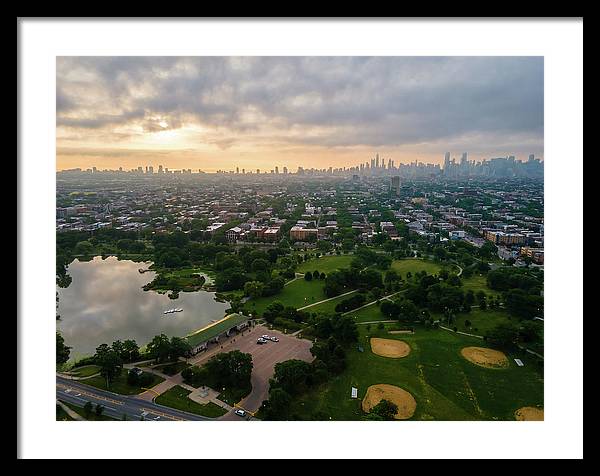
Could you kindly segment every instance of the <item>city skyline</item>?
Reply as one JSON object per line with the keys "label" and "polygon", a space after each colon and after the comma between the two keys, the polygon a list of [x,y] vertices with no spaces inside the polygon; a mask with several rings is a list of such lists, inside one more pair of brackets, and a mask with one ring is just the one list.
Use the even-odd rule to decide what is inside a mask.
{"label": "city skyline", "polygon": [[234,170],[267,170],[286,167],[293,173],[297,168],[314,169],[352,167],[368,161],[376,153],[399,164],[419,162],[443,165],[445,152],[451,149],[457,158],[468,149],[470,158],[478,161],[513,155],[525,161],[531,153],[543,160],[543,57],[125,57],[57,57],[57,171],[71,168],[126,169],[149,166],[210,172]]}

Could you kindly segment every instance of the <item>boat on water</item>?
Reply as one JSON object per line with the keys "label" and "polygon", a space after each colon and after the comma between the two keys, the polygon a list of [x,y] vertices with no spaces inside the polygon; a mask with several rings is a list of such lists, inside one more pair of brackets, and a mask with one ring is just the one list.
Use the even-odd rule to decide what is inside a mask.
{"label": "boat on water", "polygon": [[181,312],[184,310],[181,308],[173,308],[168,310],[167,310],[162,313],[165,314],[171,314],[177,312]]}

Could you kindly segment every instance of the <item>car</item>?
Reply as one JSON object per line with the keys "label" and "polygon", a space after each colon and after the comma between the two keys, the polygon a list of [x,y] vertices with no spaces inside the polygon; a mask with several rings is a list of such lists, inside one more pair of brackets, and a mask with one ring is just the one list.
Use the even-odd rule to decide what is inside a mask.
{"label": "car", "polygon": [[261,338],[266,340],[270,340],[270,336],[268,335],[262,335]]}
{"label": "car", "polygon": [[257,339],[257,344],[266,344],[268,341],[262,337]]}
{"label": "car", "polygon": [[273,336],[271,336],[270,339],[272,342],[279,342],[279,339],[277,337]]}
{"label": "car", "polygon": [[247,412],[241,409],[236,409],[234,413],[239,416],[241,417],[245,417]]}

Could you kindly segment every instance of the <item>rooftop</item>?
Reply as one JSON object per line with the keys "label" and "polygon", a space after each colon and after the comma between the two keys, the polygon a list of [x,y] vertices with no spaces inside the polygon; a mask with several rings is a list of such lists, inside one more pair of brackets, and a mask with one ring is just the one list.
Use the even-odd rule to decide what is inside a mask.
{"label": "rooftop", "polygon": [[249,319],[248,317],[237,313],[233,313],[228,315],[216,322],[210,324],[186,336],[187,341],[192,347],[209,340],[232,328]]}

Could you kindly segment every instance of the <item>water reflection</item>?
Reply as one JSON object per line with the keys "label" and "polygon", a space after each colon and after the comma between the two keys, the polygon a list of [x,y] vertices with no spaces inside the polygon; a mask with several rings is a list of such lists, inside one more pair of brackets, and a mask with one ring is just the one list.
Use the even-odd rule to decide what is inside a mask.
{"label": "water reflection", "polygon": [[[77,358],[94,353],[95,349],[99,344],[112,342],[117,339],[135,339],[140,346],[147,344],[155,335],[163,333],[169,336],[182,336],[224,316],[228,304],[215,301],[213,293],[203,291],[191,293],[180,292],[178,299],[172,300],[165,294],[159,294],[153,291],[143,291],[141,287],[151,281],[155,276],[155,272],[138,273],[139,268],[146,268],[152,263],[138,263],[126,260],[119,261],[116,257],[101,258],[96,256],[93,260],[85,262],[75,261],[68,266],[68,273],[74,278],[68,289],[58,288],[60,320],[57,325],[63,336],[67,345],[72,346],[71,358]],[[183,312],[164,315],[163,311],[174,307],[183,308]]]}

